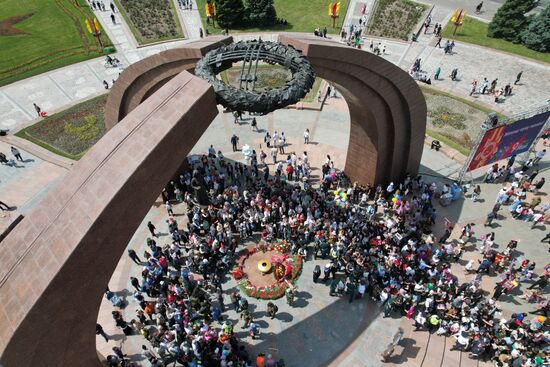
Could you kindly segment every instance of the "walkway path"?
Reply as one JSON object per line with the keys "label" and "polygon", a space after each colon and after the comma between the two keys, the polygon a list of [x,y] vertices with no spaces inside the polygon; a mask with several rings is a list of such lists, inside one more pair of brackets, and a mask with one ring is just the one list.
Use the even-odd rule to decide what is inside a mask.
{"label": "walkway path", "polygon": [[350,25],[358,25],[360,21],[366,14],[367,22],[362,22],[363,26],[367,24],[369,19],[372,15],[372,8],[377,0],[351,0],[349,3],[348,10],[343,23],[344,27],[348,30]]}
{"label": "walkway path", "polygon": [[[126,23],[119,9],[115,5],[115,10],[114,14],[108,6],[106,11],[92,10],[103,28],[106,32],[118,52],[122,52],[134,49],[138,46],[138,44],[129,27]],[[111,15],[115,15],[115,23],[112,22]],[[114,5],[114,1],[110,3]]]}
{"label": "walkway path", "polygon": [[[33,122],[37,117],[32,103],[36,103],[49,114],[65,109],[71,105],[105,92],[102,80],[107,81],[111,85],[117,78],[122,69],[116,68],[106,68],[104,58],[97,58],[55,70],[30,78],[19,81],[0,88],[0,114],[3,118],[0,122],[0,128],[17,130]],[[158,52],[184,44],[185,40],[171,43],[157,45],[139,49],[133,49],[123,52],[118,52],[116,55],[122,62],[126,66]]]}
{"label": "walkway path", "polygon": [[[445,54],[443,48],[435,47],[437,39],[433,33],[433,27],[428,30],[427,34],[421,33],[417,42],[405,43],[382,40],[387,47],[387,55],[381,55],[408,72],[417,58],[422,60],[421,67],[432,79],[432,87],[449,93],[453,95],[475,101],[506,115],[510,115],[525,111],[546,102],[550,99],[550,65],[472,44],[457,42],[451,54]],[[480,82],[485,77],[490,81],[498,77],[497,88],[504,87],[508,82],[514,87],[511,95],[499,103],[495,103],[491,94],[469,96],[471,80],[476,79]],[[432,12],[432,24],[439,23],[445,24],[449,21],[452,13],[449,9],[436,6]],[[449,75],[454,68],[458,68],[458,80],[451,81]],[[517,86],[513,85],[516,75],[523,70],[523,76],[521,82]],[[434,80],[433,75],[438,67],[442,68],[439,81]],[[447,40],[443,39],[442,44]]]}
{"label": "walkway path", "polygon": [[478,19],[486,22],[490,21],[496,12],[499,7],[506,1],[504,0],[483,0],[483,4],[482,11],[480,14],[476,14],[475,11],[476,7],[482,0],[434,0],[433,2],[439,7],[453,12],[457,8],[464,8],[467,12],[468,16],[474,17]]}
{"label": "walkway path", "polygon": [[192,0],[192,9],[182,9],[179,5],[178,0],[173,0],[184,29],[186,39],[187,38],[193,40],[200,38],[200,29],[202,28],[202,24],[197,4],[195,0]]}
{"label": "walkway path", "polygon": [[[445,55],[442,50],[434,47],[435,41],[433,35],[429,33],[420,35],[419,42],[409,43],[395,40],[371,38],[366,39],[367,45],[370,41],[381,42],[386,48],[386,54],[380,56],[408,71],[416,58],[422,58],[422,68],[431,76],[437,67],[442,67],[441,79],[433,82],[432,86],[459,96],[482,102],[505,114],[513,114],[550,99],[550,66],[475,45],[456,43],[453,55]],[[36,114],[32,103],[37,103],[41,108],[51,114],[70,105],[104,92],[103,79],[111,85],[122,70],[115,68],[105,68],[103,57],[68,66],[27,79],[0,88],[0,114],[4,117],[0,122],[0,128],[16,130],[36,121]],[[166,49],[178,47],[199,37],[199,29],[202,22],[195,2],[193,10],[178,10],[190,39],[137,48],[134,38],[119,12],[115,13],[117,24],[113,25],[110,19],[110,11],[103,12],[99,11],[95,12],[104,28],[118,48],[117,56],[125,66]],[[490,81],[498,77],[501,85],[513,80],[517,72],[524,70],[522,83],[514,88],[513,94],[502,103],[495,104],[489,95],[469,97],[470,81],[475,78],[479,81],[486,76]],[[344,24],[358,21],[363,5],[367,5],[367,15],[374,1],[351,0]],[[450,18],[450,9],[436,6],[432,14],[434,22],[443,23]],[[454,82],[446,77],[454,67],[459,69],[459,80]],[[236,40],[257,38],[258,34],[240,34],[235,36]],[[277,34],[262,33],[263,39],[277,40]]]}
{"label": "walkway path", "polygon": [[[12,166],[0,165],[0,200],[4,202],[12,208],[8,211],[0,211],[0,234],[19,216],[27,214],[44,197],[46,193],[60,181],[68,171],[66,167],[61,165],[52,163],[27,152],[20,148],[23,161],[16,161],[16,166]],[[7,155],[9,159],[15,158],[11,155],[10,148],[11,144],[4,141],[0,141],[0,151]]]}

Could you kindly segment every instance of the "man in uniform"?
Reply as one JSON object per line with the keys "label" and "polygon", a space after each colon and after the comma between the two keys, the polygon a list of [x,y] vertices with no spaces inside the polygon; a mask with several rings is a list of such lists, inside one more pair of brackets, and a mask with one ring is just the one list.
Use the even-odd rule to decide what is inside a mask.
{"label": "man in uniform", "polygon": [[267,305],[267,316],[268,316],[272,319],[274,319],[278,310],[278,307],[274,304],[271,302],[270,301]]}
{"label": "man in uniform", "polygon": [[287,302],[289,306],[293,306],[294,299],[296,290],[294,286],[290,286],[286,291],[286,296]]}
{"label": "man in uniform", "polygon": [[248,310],[243,310],[243,311],[240,315],[240,320],[241,318],[244,322],[244,325],[241,327],[244,328],[248,328],[250,324],[252,321],[252,316]]}

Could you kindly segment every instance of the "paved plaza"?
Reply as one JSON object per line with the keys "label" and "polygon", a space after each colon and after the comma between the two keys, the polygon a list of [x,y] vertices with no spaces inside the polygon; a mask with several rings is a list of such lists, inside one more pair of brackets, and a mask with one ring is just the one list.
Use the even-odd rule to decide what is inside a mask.
{"label": "paved plaza", "polygon": [[[0,186],[1,200],[11,207],[10,210],[0,212],[0,232],[3,232],[19,215],[24,215],[34,208],[37,204],[51,188],[62,180],[67,171],[67,167],[47,160],[42,159],[28,152],[24,151],[19,146],[24,161],[16,161],[15,166],[0,165]],[[10,145],[0,140],[0,151],[10,154],[9,159],[13,159],[10,152]]]}
{"label": "paved plaza", "polygon": [[[369,299],[361,299],[349,304],[347,300],[328,296],[328,284],[313,284],[311,276],[313,267],[317,264],[323,265],[326,261],[306,261],[298,284],[298,293],[295,307],[289,308],[283,298],[275,302],[279,307],[279,316],[273,321],[265,316],[266,302],[250,299],[251,307],[261,329],[261,337],[248,347],[251,353],[263,351],[285,359],[291,367],[297,359],[305,366],[355,366],[359,365],[378,366],[380,353],[390,341],[398,326],[405,329],[406,337],[390,361],[395,365],[422,366],[439,365],[443,360],[444,366],[475,366],[465,353],[449,351],[453,339],[431,335],[426,332],[412,332],[412,321],[397,317],[383,318],[377,304]],[[287,152],[308,150],[314,167],[320,167],[327,153],[331,155],[337,167],[344,167],[349,131],[349,114],[344,100],[340,97],[329,99],[322,111],[285,109],[257,118],[259,131],[253,131],[250,125],[251,119],[247,115],[241,123],[235,124],[232,116],[221,111],[191,153],[203,154],[211,144],[222,151],[228,159],[244,162],[242,152],[231,152],[230,136],[236,133],[240,139],[240,146],[247,144],[258,152],[265,148],[263,137],[265,132],[284,131],[288,141]],[[505,213],[492,230],[496,233],[496,244],[502,249],[510,239],[521,239],[518,249],[521,258],[537,259],[537,272],[550,260],[547,250],[548,246],[538,243],[547,231],[543,226],[531,231],[529,223],[514,220]],[[442,235],[443,217],[450,219],[459,230],[464,223],[473,221],[481,227],[475,236],[485,233],[481,226],[495,199],[500,185],[482,184],[481,200],[476,203],[464,198],[447,207],[436,206],[438,218],[435,230],[436,237]],[[22,168],[0,167],[3,185],[20,188],[23,193],[28,190],[20,181],[42,186],[46,190],[57,182],[64,170],[23,152],[23,156],[30,161]],[[108,344],[99,336],[97,342],[100,353],[109,354],[111,346],[122,345],[131,358],[143,366],[147,365],[139,351],[143,338],[139,335],[127,337],[112,323],[110,303],[104,298],[98,319],[111,339]],[[425,147],[421,169],[426,178],[440,183],[456,177],[461,166],[441,153]],[[138,275],[142,270],[124,254],[108,287],[131,302],[124,312],[130,320],[135,308],[131,300],[129,277]],[[146,247],[145,240],[149,235],[146,224],[151,219],[161,233],[167,233],[164,222],[167,213],[159,200],[144,220],[128,246],[141,254]],[[535,305],[518,302],[517,297],[503,296],[501,300],[505,314],[521,310],[533,310]],[[463,259],[480,258],[479,252],[473,246],[464,254]],[[302,134],[305,127],[311,130],[311,144],[304,146]],[[496,278],[485,278],[484,285],[487,291],[491,292]],[[229,279],[224,285],[225,294],[236,288],[234,280]],[[469,279],[457,265],[453,270],[464,281]],[[227,311],[227,319],[237,322],[238,316],[232,311]],[[13,175],[11,170],[20,170],[31,177]],[[235,329],[240,337],[245,335],[238,322]],[[28,205],[41,198],[39,193],[32,196]],[[184,207],[176,206],[176,213],[183,214]],[[543,169],[542,176],[550,178],[547,170]],[[541,168],[550,164],[545,159],[541,164]],[[41,181],[32,180],[32,175],[38,175]],[[178,220],[185,221],[185,216],[178,216]],[[161,243],[169,237],[159,237]]]}
{"label": "paved plaza", "polygon": [[[311,275],[315,264],[324,265],[327,260],[314,260],[309,258],[298,281],[298,292],[295,307],[288,307],[283,297],[275,302],[279,308],[279,316],[271,321],[265,314],[267,301],[248,298],[254,318],[259,320],[261,336],[248,346],[251,353],[265,352],[284,359],[293,367],[298,360],[302,366],[380,366],[379,356],[399,326],[405,330],[407,336],[388,365],[415,366],[478,366],[478,361],[469,358],[468,354],[449,350],[455,339],[413,331],[412,321],[394,315],[384,319],[378,305],[369,298],[357,300],[349,304],[346,298],[328,297],[328,284],[313,283]],[[221,112],[194,148],[192,154],[204,154],[211,143],[229,159],[245,162],[241,152],[232,152],[229,140],[233,132],[239,136],[241,145],[247,144],[258,152],[265,148],[262,137],[267,129],[271,134],[276,130],[287,135],[288,145],[285,150],[289,152],[307,150],[315,167],[323,163],[326,154],[330,154],[338,168],[344,166],[349,130],[348,113],[343,98],[330,99],[323,111],[301,111],[286,109],[258,118],[259,132],[252,131],[248,118],[240,124],[234,124],[232,116]],[[495,245],[502,251],[510,239],[521,239],[517,249],[519,258],[537,259],[538,273],[549,262],[548,245],[539,242],[546,233],[545,225],[531,231],[529,223],[512,219],[505,209],[493,228],[482,228],[486,213],[492,209],[500,184],[482,184],[482,195],[477,203],[464,197],[446,208],[435,203],[438,215],[434,232],[437,238],[443,234],[443,217],[453,222],[457,231],[467,222],[477,222],[476,238],[492,230],[496,235]],[[440,185],[457,177],[460,165],[439,152],[432,151],[426,145],[420,170],[427,181],[433,180]],[[99,351],[107,354],[113,345],[123,343],[125,350],[137,353],[143,341],[141,336],[126,337],[113,325],[110,313],[113,306],[105,299],[102,304],[99,321],[109,335],[114,335],[113,341],[106,344],[100,336],[97,340]],[[152,221],[161,233],[168,233],[164,221],[167,212],[159,199],[144,220],[128,247],[142,253],[146,248],[146,238],[150,235],[145,223]],[[123,256],[109,284],[110,289],[131,299],[129,277],[139,275],[141,268],[132,263],[128,256]],[[469,281],[473,275],[465,275],[462,267],[467,259],[482,259],[478,250],[480,243],[474,238],[459,263],[452,266],[461,281]],[[518,311],[532,311],[536,306],[507,295],[501,298],[503,312],[506,316]],[[229,307],[227,318],[236,324],[235,329],[241,337],[247,336],[236,313]],[[228,276],[224,285],[225,303],[230,304],[228,294],[237,288],[233,278]],[[485,277],[483,285],[487,292],[492,292],[497,277]],[[302,132],[307,127],[312,132],[310,145],[303,146]],[[185,223],[184,206],[176,206],[176,219]],[[125,310],[128,319],[133,318],[134,308],[131,303]],[[542,176],[550,178],[549,172],[543,169]],[[514,291],[516,296],[525,289],[523,284],[520,290]],[[455,241],[459,234],[455,231],[451,237]],[[168,241],[168,237],[161,236],[159,242]],[[542,161],[541,168],[550,163]],[[138,362],[142,356],[135,353]],[[546,194],[542,192],[543,204]]]}
{"label": "paved plaza", "polygon": [[[313,282],[312,273],[316,265],[324,266],[328,261],[309,257],[296,284],[298,288],[294,307],[287,305],[284,297],[274,302],[280,308],[277,317],[272,320],[266,314],[267,301],[248,298],[251,312],[260,329],[260,337],[251,341],[236,312],[230,306],[229,294],[238,289],[235,280],[228,275],[223,285],[226,310],[224,317],[235,325],[235,332],[252,357],[261,352],[285,359],[287,366],[419,366],[480,367],[492,365],[468,357],[468,352],[452,350],[454,338],[413,330],[413,322],[395,313],[386,318],[376,301],[367,296],[349,303],[347,297],[329,297],[329,283]],[[111,23],[108,12],[95,12],[114,44],[124,68],[106,68],[102,58],[86,61],[0,87],[0,129],[10,129],[10,137],[0,137],[0,151],[12,158],[9,152],[10,145],[17,145],[24,159],[14,167],[0,165],[0,199],[12,208],[0,213],[0,230],[4,230],[19,216],[28,214],[51,188],[58,184],[75,163],[13,136],[14,132],[38,121],[33,102],[51,114],[105,92],[102,81],[112,84],[126,67],[151,55],[183,45],[199,38],[200,19],[195,2],[192,10],[183,10],[176,6],[187,39],[139,47],[119,12],[116,25]],[[434,35],[427,33],[415,43],[365,37],[364,52],[369,52],[369,43],[381,43],[387,51],[382,57],[408,71],[416,59],[421,58],[421,68],[431,76],[439,66],[442,77],[430,85],[435,89],[479,103],[508,116],[536,107],[550,100],[550,67],[545,64],[474,45],[457,43],[452,54],[447,55],[435,45]],[[246,162],[241,151],[233,151],[230,139],[234,133],[239,137],[239,148],[247,145],[258,153],[265,150],[272,173],[271,157],[264,141],[265,133],[284,132],[287,139],[284,153],[307,151],[313,168],[312,181],[317,183],[322,179],[321,167],[329,154],[338,169],[344,168],[350,133],[349,111],[345,101],[338,93],[336,97],[327,99],[321,110],[282,109],[264,116],[256,116],[258,130],[251,129],[252,116],[245,115],[243,120],[235,124],[233,116],[222,109],[191,152],[194,157],[205,154],[211,145],[231,161]],[[466,245],[460,261],[452,264],[452,272],[463,282],[469,282],[475,276],[464,271],[465,262],[481,260],[481,236],[495,232],[495,249],[504,250],[511,239],[520,242],[514,253],[520,261],[528,259],[536,262],[535,273],[539,274],[550,261],[549,245],[540,241],[550,230],[550,220],[532,229],[530,223],[512,218],[505,206],[491,228],[484,227],[486,216],[494,206],[501,184],[481,183],[485,170],[474,171],[473,180],[481,186],[480,200],[474,203],[468,195],[445,207],[434,201],[437,216],[433,230],[436,239],[443,235],[446,219],[455,225],[449,241],[457,245],[461,228],[467,223],[476,223],[475,234]],[[103,356],[112,354],[112,346],[120,346],[137,366],[150,366],[140,348],[148,342],[140,335],[127,336],[112,322],[112,303],[103,298],[98,318],[110,340],[97,336],[98,353]],[[464,159],[452,159],[446,154],[430,149],[426,141],[420,171],[425,181],[434,182],[440,187],[457,179]],[[132,298],[131,275],[139,278],[143,268],[130,260],[125,251],[108,285],[115,294],[126,299],[130,304],[121,311],[127,321],[135,318],[137,304]],[[166,210],[160,196],[137,230],[127,247],[141,255],[147,249],[146,240],[150,235],[146,222],[152,221],[160,233],[158,241],[161,246],[170,242]],[[498,79],[500,85],[513,82],[520,71],[524,73],[521,81],[503,102],[496,104],[490,95],[469,95],[471,80]],[[534,311],[537,305],[518,298],[532,281],[528,281],[499,299],[503,315],[509,317],[512,313]],[[447,22],[455,6],[464,6],[471,14],[479,1],[463,0],[457,5],[454,1],[437,0],[432,15],[435,22]],[[362,9],[370,16],[373,1],[352,0],[344,24],[357,23]],[[387,364],[380,363],[380,356],[399,327],[405,331],[404,337]],[[502,0],[484,1],[485,11],[477,16],[484,21],[491,18]],[[483,277],[482,287],[487,296],[491,294],[499,278],[493,275]],[[538,163],[539,177],[550,179],[550,155]],[[180,228],[186,228],[185,204],[173,204]],[[538,194],[542,201],[541,205],[550,204],[547,185]],[[256,39],[260,34],[236,34],[234,40]],[[262,39],[276,41],[279,34],[261,33]],[[452,82],[448,74],[458,68],[458,80]],[[304,144],[303,131],[310,130],[310,144]],[[245,245],[257,244],[258,236],[248,239]],[[529,192],[526,201],[530,201],[535,195]],[[540,143],[536,150],[545,148]]]}

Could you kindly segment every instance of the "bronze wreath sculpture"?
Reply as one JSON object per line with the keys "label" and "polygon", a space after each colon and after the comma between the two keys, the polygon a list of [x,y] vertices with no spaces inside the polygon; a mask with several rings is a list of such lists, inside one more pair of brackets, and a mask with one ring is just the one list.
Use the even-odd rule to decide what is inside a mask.
{"label": "bronze wreath sculpture", "polygon": [[[202,59],[197,62],[194,74],[206,80],[213,86],[219,103],[231,111],[246,111],[261,114],[265,114],[298,102],[311,90],[315,80],[315,73],[309,61],[298,51],[294,48],[273,42],[266,42],[261,40],[243,41],[218,48],[207,53]],[[278,64],[289,70],[292,74],[292,78],[283,87],[258,92],[254,91],[258,62],[264,62],[270,64]],[[243,61],[240,83],[240,89],[222,82],[217,76],[221,72],[229,68],[235,63]]]}

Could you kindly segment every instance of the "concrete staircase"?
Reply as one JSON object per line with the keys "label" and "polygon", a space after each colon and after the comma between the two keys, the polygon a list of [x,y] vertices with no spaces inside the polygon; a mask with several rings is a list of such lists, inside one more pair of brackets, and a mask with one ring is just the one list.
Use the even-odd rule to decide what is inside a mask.
{"label": "concrete staircase", "polygon": [[384,366],[429,367],[489,367],[493,365],[476,359],[469,358],[468,352],[456,351],[450,350],[455,343],[454,337],[446,337],[428,333],[427,331],[414,331],[414,323],[412,320],[402,319],[400,326],[404,331],[404,337],[396,348],[392,356]]}

